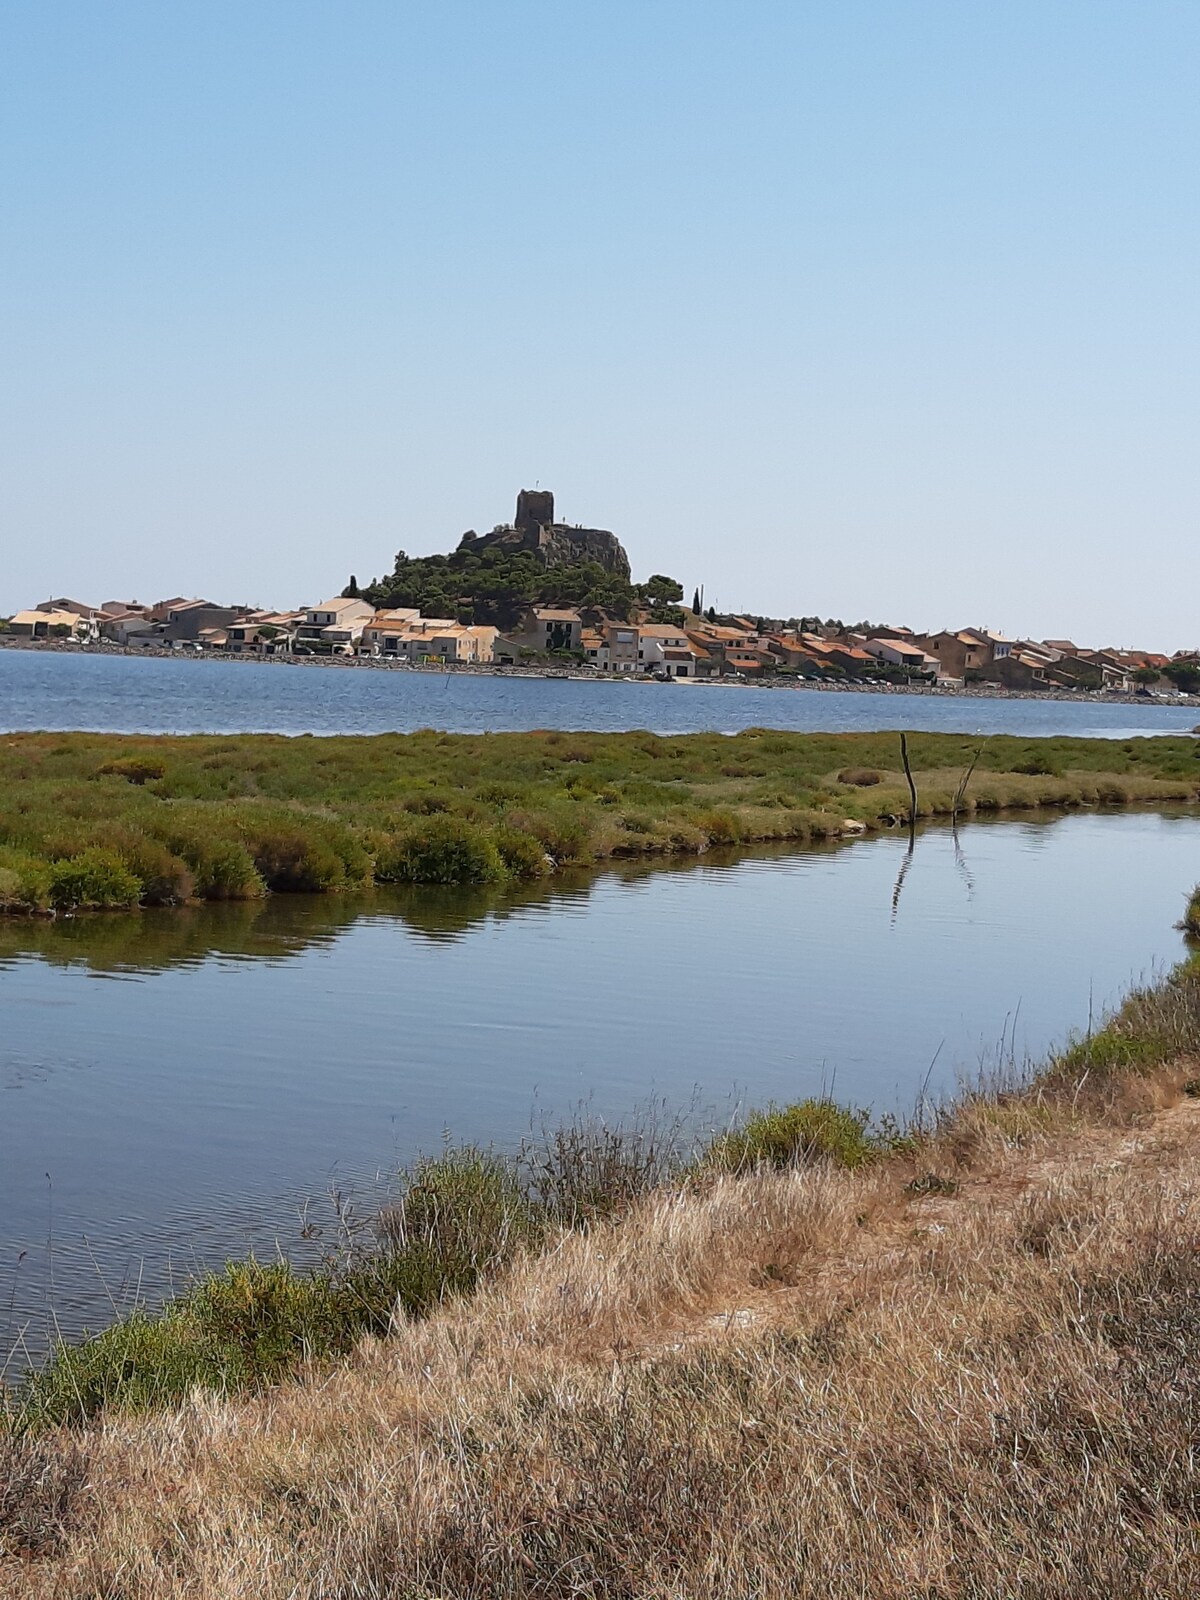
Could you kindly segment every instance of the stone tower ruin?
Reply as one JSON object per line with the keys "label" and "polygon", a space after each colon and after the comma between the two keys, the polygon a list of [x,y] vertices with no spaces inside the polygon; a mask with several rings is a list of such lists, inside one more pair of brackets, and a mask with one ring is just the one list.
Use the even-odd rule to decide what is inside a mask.
{"label": "stone tower ruin", "polygon": [[551,491],[522,489],[518,494],[514,527],[522,532],[534,532],[554,525],[554,497]]}

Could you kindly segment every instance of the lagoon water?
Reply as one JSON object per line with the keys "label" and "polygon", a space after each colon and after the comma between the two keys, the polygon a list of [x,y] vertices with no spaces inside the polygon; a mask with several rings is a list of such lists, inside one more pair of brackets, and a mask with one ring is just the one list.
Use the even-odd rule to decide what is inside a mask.
{"label": "lagoon water", "polygon": [[250,732],[369,734],[431,727],[456,733],[547,728],[612,732],[638,728],[661,733],[734,732],[754,725],[799,731],[866,731],[898,729],[1035,736],[1123,737],[1188,732],[1197,724],[1199,706],[1035,700],[948,695],[754,688],[740,685],[566,680],[415,670],[73,653],[0,649],[0,731],[78,730],[132,733]]}
{"label": "lagoon water", "polygon": [[[597,1113],[618,1119],[655,1096],[718,1123],[735,1107],[820,1093],[901,1113],[997,1059],[1034,1057],[1101,1014],[1132,982],[1179,957],[1182,893],[1200,878],[1200,817],[1123,812],[995,822],[923,832],[910,859],[905,838],[887,835],[819,851],[786,849],[579,876],[507,891],[409,889],[354,898],[278,897],[262,902],[0,926],[0,1349],[36,1356],[52,1330],[102,1324],[139,1289],[154,1298],[196,1266],[246,1249],[315,1252],[331,1222],[331,1187],[368,1212],[400,1163],[452,1135],[512,1146],[534,1122],[589,1101]],[[339,674],[269,673],[306,687]],[[195,681],[221,680],[221,672],[186,666]]]}

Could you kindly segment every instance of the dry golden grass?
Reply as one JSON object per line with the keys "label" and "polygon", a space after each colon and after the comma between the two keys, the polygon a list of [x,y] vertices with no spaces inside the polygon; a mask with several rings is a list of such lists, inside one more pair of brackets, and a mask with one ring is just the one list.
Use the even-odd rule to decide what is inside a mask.
{"label": "dry golden grass", "polygon": [[1200,1105],[1182,1092],[1193,1068],[1177,1059],[1157,1070],[965,1106],[915,1150],[858,1172],[811,1169],[716,1177],[689,1191],[652,1195],[621,1222],[563,1236],[552,1250],[519,1263],[472,1299],[359,1348],[352,1360],[249,1401],[197,1396],[175,1412],[140,1418],[109,1417],[85,1432],[9,1442],[0,1458],[0,1594],[96,1600],[373,1600],[377,1597],[880,1597],[1187,1596],[1200,1584],[1200,1484],[1194,1459],[1200,1404]]}

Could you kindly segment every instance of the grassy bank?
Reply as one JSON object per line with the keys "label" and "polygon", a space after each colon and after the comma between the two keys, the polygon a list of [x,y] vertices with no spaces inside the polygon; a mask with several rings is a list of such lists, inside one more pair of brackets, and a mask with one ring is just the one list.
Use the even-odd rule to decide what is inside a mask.
{"label": "grassy bank", "polygon": [[[1194,1461],[1200,1392],[1200,961],[1193,959],[1020,1085],[970,1095],[902,1135],[825,1103],[767,1112],[697,1150],[663,1129],[568,1129],[512,1162],[468,1149],[417,1168],[376,1243],[399,1297],[389,1338],[361,1338],[337,1360],[305,1361],[305,1349],[331,1352],[310,1309],[292,1318],[297,1280],[278,1269],[234,1269],[145,1326],[240,1351],[241,1368],[146,1383],[137,1348],[98,1342],[87,1359],[64,1354],[40,1393],[41,1416],[0,1446],[0,1592],[83,1596],[454,1597],[965,1596],[1192,1595],[1200,1569],[1200,1473]],[[91,1364],[108,1371],[108,1410],[75,1409]],[[53,1396],[78,1426],[54,1426]]]}
{"label": "grassy bank", "polygon": [[[269,892],[332,892],[384,882],[485,884],[538,877],[556,869],[624,856],[705,850],[714,845],[828,838],[908,816],[910,802],[896,735],[797,735],[755,729],[735,737],[576,734],[410,735],[322,739],[268,736],[140,738],[108,735],[12,735],[0,744],[0,910],[24,912],[250,898]],[[909,743],[922,817],[1016,808],[1191,801],[1200,796],[1200,741],[1190,738],[1093,740],[910,735]]]}

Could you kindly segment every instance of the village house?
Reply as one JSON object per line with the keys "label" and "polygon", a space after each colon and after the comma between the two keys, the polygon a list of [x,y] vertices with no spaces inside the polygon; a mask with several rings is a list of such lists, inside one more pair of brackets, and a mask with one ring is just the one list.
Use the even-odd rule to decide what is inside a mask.
{"label": "village house", "polygon": [[785,634],[770,634],[767,639],[768,647],[777,658],[782,666],[793,670],[810,671],[815,668],[815,658],[797,637]]}
{"label": "village house", "polygon": [[438,661],[446,664],[491,664],[496,658],[495,648],[499,630],[492,626],[462,624],[453,619],[433,619],[420,617],[417,613],[407,624],[377,623],[371,628],[375,636],[370,649],[385,658],[406,662]]}
{"label": "village house", "polygon": [[1011,653],[1015,645],[1015,641],[1000,634],[985,630],[983,637],[991,647],[993,660],[1002,660]]}
{"label": "village house", "polygon": [[994,682],[1013,690],[1028,690],[1053,687],[1058,682],[1053,664],[1044,657],[1018,649],[993,662],[985,671],[986,681]]}
{"label": "village house", "polygon": [[375,608],[362,599],[349,599],[339,596],[307,610],[296,628],[293,653],[352,653],[362,636],[364,629],[375,616]]}
{"label": "village house", "polygon": [[639,625],[639,661],[643,671],[674,677],[689,677],[695,675],[696,658],[693,646],[684,628],[673,624],[646,623]]}
{"label": "village house", "polygon": [[254,654],[262,656],[284,655],[290,652],[296,628],[307,613],[301,612],[279,613],[263,612],[237,618],[227,629],[224,647],[232,654]]}
{"label": "village house", "polygon": [[201,599],[172,602],[163,619],[162,642],[169,644],[180,642],[199,642],[202,633],[224,628],[243,613],[238,608],[223,606]]}
{"label": "village house", "polygon": [[63,612],[70,613],[82,620],[90,622],[100,618],[103,608],[91,606],[67,597],[59,597],[39,603],[36,609],[43,612]]}
{"label": "village house", "polygon": [[734,652],[739,663],[749,659],[747,652],[751,652],[759,670],[763,662],[756,652],[760,644],[760,636],[750,627],[736,627],[707,623],[686,629],[689,642],[704,652],[710,666],[706,675],[722,675],[727,671],[736,671],[740,668],[730,661],[730,652]]}
{"label": "village house", "polygon": [[616,673],[636,673],[639,669],[640,630],[637,625],[625,623],[606,623],[602,629],[603,644],[599,656],[599,664],[603,670]]}
{"label": "village house", "polygon": [[937,657],[914,644],[892,637],[877,637],[867,640],[861,647],[866,654],[886,665],[928,677],[935,677],[940,670],[940,662]]}
{"label": "village house", "polygon": [[519,659],[522,653],[533,654],[568,652],[579,652],[582,648],[583,619],[576,608],[534,606],[526,611],[518,627],[506,633],[504,639],[511,659]]}
{"label": "village house", "polygon": [[399,641],[403,634],[421,617],[418,608],[393,608],[375,611],[370,621],[364,625],[359,648],[361,652],[378,655],[399,653]]}
{"label": "village house", "polygon": [[100,625],[102,638],[123,647],[152,645],[160,643],[163,624],[153,621],[146,606],[124,612],[106,607],[104,618]]}
{"label": "village house", "polygon": [[841,674],[853,678],[869,676],[877,670],[877,660],[860,646],[821,638],[815,634],[806,633],[801,637],[804,647],[822,668],[836,668]]}
{"label": "village house", "polygon": [[587,664],[599,668],[599,655],[604,643],[603,636],[597,628],[586,625],[581,629],[581,647]]}
{"label": "village house", "polygon": [[78,642],[91,642],[99,636],[99,624],[95,617],[79,616],[74,611],[37,608],[18,612],[8,621],[8,630],[15,636],[47,641],[56,639]]}
{"label": "village house", "polygon": [[916,635],[911,642],[936,659],[940,665],[940,677],[963,681],[977,675],[990,665],[994,654],[990,641],[973,630],[945,630],[932,634]]}

